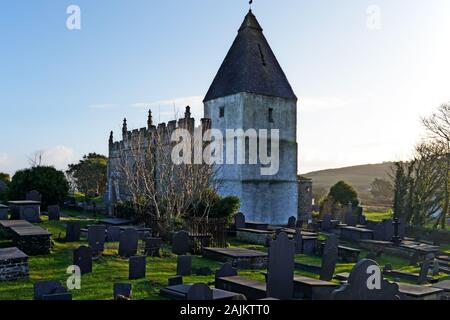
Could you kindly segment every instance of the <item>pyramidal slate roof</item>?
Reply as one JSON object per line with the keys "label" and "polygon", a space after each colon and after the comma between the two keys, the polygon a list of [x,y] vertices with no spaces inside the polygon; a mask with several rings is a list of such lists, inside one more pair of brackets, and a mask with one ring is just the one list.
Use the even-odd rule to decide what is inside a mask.
{"label": "pyramidal slate roof", "polygon": [[217,98],[244,92],[263,95],[293,99],[297,99],[284,73],[266,39],[263,33],[263,29],[250,9],[239,30],[236,38],[205,97],[204,102],[212,100]]}

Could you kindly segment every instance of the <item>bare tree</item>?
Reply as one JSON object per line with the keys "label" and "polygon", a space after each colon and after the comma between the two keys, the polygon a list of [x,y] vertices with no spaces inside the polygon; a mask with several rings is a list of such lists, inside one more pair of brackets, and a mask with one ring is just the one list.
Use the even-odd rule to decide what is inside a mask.
{"label": "bare tree", "polygon": [[43,161],[43,157],[44,151],[40,150],[38,150],[27,156],[28,162],[31,167],[38,167],[42,165]]}

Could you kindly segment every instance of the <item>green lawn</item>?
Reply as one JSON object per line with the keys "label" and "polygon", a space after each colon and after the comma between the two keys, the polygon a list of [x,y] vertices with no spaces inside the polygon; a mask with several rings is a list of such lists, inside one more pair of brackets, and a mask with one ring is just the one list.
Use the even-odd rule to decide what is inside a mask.
{"label": "green lawn", "polygon": [[[113,286],[114,282],[129,282],[133,284],[133,299],[161,299],[158,294],[160,288],[166,285],[169,277],[176,276],[176,256],[170,252],[170,247],[164,245],[160,258],[147,258],[147,279],[128,281],[128,260],[117,256],[118,243],[107,243],[102,257],[94,262],[93,273],[82,276],[81,290],[71,290],[73,298],[77,300],[105,300],[112,299]],[[45,221],[39,225],[52,232],[54,245],[50,255],[29,257],[30,278],[24,281],[4,282],[0,284],[0,300],[26,300],[33,299],[33,283],[38,280],[59,280],[64,284],[69,276],[66,272],[67,267],[72,264],[72,250],[82,244],[86,244],[85,238],[79,243],[66,243],[59,239],[64,239],[65,235],[64,223],[68,220],[80,220],[83,226],[93,223],[96,219],[91,215],[87,215],[77,212],[65,212],[61,222],[51,222]],[[399,258],[383,255],[377,262],[382,266],[389,262],[396,269],[418,272],[417,267],[408,267],[408,261]],[[193,260],[193,267],[208,266],[214,270],[219,269],[219,263],[196,255]],[[214,281],[214,275],[209,276],[195,276],[183,277],[186,283],[202,282],[209,283]],[[262,270],[242,270],[238,273],[242,276],[263,281]],[[264,251],[268,251],[262,246],[241,243],[233,239],[228,239],[231,247],[241,247]],[[321,261],[320,257],[301,255],[297,255],[295,259],[299,262],[320,265]],[[336,268],[336,273],[351,271],[353,264],[339,263]],[[295,270],[295,274],[318,278],[318,275]],[[12,246],[10,242],[6,240],[0,240],[0,247]],[[363,250],[360,259],[366,256],[367,252]]]}

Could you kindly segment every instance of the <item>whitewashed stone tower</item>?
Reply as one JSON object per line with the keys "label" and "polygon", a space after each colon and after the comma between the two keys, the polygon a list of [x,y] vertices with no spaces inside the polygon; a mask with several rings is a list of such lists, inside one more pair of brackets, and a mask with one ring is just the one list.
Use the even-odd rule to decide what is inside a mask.
{"label": "whitewashed stone tower", "polygon": [[263,221],[274,224],[286,224],[290,216],[297,217],[298,207],[297,163],[297,98],[268,43],[256,18],[250,9],[237,35],[204,100],[204,116],[211,119],[212,129],[220,129],[225,137],[227,129],[270,129],[280,129],[279,171],[276,175],[270,176],[261,175],[261,164],[251,165],[226,164],[221,167],[222,183],[220,190],[221,195],[235,195],[241,199],[241,210],[249,220]]}

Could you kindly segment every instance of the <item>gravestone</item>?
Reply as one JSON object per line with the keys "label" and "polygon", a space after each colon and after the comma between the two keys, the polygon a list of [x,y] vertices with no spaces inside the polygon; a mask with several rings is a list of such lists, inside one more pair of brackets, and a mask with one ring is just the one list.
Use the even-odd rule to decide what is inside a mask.
{"label": "gravestone", "polygon": [[54,205],[52,206],[48,206],[48,220],[51,221],[59,221],[60,219],[60,208],[58,205]]}
{"label": "gravestone", "polygon": [[208,276],[212,274],[213,273],[212,270],[208,267],[199,267],[194,270],[194,274],[198,276]]}
{"label": "gravestone", "polygon": [[333,235],[329,235],[326,241],[323,253],[321,270],[320,275],[320,280],[327,281],[331,281],[333,277],[338,257],[338,247],[339,243],[336,235],[332,234]]}
{"label": "gravestone", "polygon": [[121,227],[119,226],[108,226],[107,231],[107,242],[116,242],[120,241]]}
{"label": "gravestone", "polygon": [[267,296],[273,298],[284,300],[292,299],[293,295],[294,262],[295,248],[294,242],[289,239],[286,233],[283,232],[279,234],[276,240],[272,241],[268,253],[267,291]]}
{"label": "gravestone", "polygon": [[8,217],[9,207],[4,205],[0,204],[0,220],[8,220]]}
{"label": "gravestone", "polygon": [[103,252],[106,235],[106,229],[105,225],[92,225],[88,227],[88,241],[89,245],[93,250],[94,255],[96,255],[102,252]]}
{"label": "gravestone", "polygon": [[434,278],[435,277],[439,275],[440,271],[440,266],[439,261],[438,259],[434,259],[433,264],[433,270],[432,274]]}
{"label": "gravestone", "polygon": [[77,265],[80,268],[81,274],[87,274],[92,272],[92,262],[93,252],[91,248],[89,247],[84,246],[80,246],[79,248],[74,250],[73,255],[73,265]]}
{"label": "gravestone", "polygon": [[294,236],[295,250],[295,254],[300,254],[302,253],[303,241],[302,237],[301,230],[300,228],[297,228],[295,233]]}
{"label": "gravestone", "polygon": [[42,200],[42,196],[38,191],[34,190],[33,190],[26,193],[26,200],[29,201],[36,201],[41,202]]}
{"label": "gravestone", "polygon": [[321,229],[325,231],[331,230],[332,229],[332,225],[331,220],[332,220],[332,216],[328,214],[325,214],[323,217],[321,225]]}
{"label": "gravestone", "polygon": [[377,223],[373,230],[373,236],[374,240],[385,241],[391,241],[394,234],[394,230],[393,221],[392,219],[382,220],[382,222]]}
{"label": "gravestone", "polygon": [[378,265],[375,261],[367,259],[363,259],[356,264],[351,271],[347,283],[332,292],[332,300],[399,300],[405,297],[399,292],[399,287],[396,283],[392,283],[383,278]]}
{"label": "gravestone", "polygon": [[288,228],[292,228],[292,229],[296,227],[296,218],[293,216],[291,216],[288,220]]}
{"label": "gravestone", "polygon": [[21,208],[20,218],[21,220],[25,220],[33,223],[36,222],[41,222],[40,215],[40,206],[23,206],[25,207]]}
{"label": "gravestone", "polygon": [[205,284],[203,283],[196,283],[198,284],[193,284],[188,291],[186,297],[186,299],[190,301],[197,300],[213,300],[213,292],[211,288]]}
{"label": "gravestone", "polygon": [[129,258],[129,280],[133,280],[138,279],[145,278],[146,272],[146,256],[134,256]]}
{"label": "gravestone", "polygon": [[115,283],[113,287],[113,294],[114,300],[116,300],[121,297],[124,297],[128,299],[131,299],[132,295],[132,284],[128,283]]}
{"label": "gravestone", "polygon": [[431,256],[426,256],[424,260],[420,265],[420,270],[418,280],[418,284],[422,284],[427,282],[428,280],[428,273],[431,263]]}
{"label": "gravestone", "polygon": [[72,294],[67,292],[65,293],[60,293],[45,295],[42,296],[42,300],[47,301],[71,301],[72,299]]}
{"label": "gravestone", "polygon": [[119,252],[119,256],[124,257],[130,257],[134,255],[136,255],[138,246],[139,236],[137,230],[133,229],[126,229],[120,233]]}
{"label": "gravestone", "polygon": [[228,277],[233,276],[237,276],[238,274],[237,269],[232,267],[233,266],[229,263],[226,263],[222,265],[220,269],[216,271],[215,276],[215,278]]}
{"label": "gravestone", "polygon": [[244,229],[245,227],[245,215],[243,213],[239,212],[235,215],[235,228],[238,229]]}
{"label": "gravestone", "polygon": [[66,225],[66,242],[76,242],[80,241],[81,233],[81,225],[79,221],[68,221]]}
{"label": "gravestone", "polygon": [[147,237],[145,240],[145,253],[147,256],[158,257],[160,256],[160,249],[162,245],[162,238],[154,237]]}
{"label": "gravestone", "polygon": [[46,295],[59,294],[63,293],[67,293],[67,289],[63,287],[61,283],[58,281],[52,280],[48,280],[50,281],[38,281],[34,283],[34,300],[43,300],[43,296]]}
{"label": "gravestone", "polygon": [[181,276],[175,276],[177,277],[172,277],[168,279],[168,286],[172,286],[181,285],[183,284],[183,277]]}
{"label": "gravestone", "polygon": [[174,233],[172,241],[172,252],[175,254],[180,255],[184,255],[189,252],[190,243],[189,239],[189,235],[188,232],[184,231],[180,231],[175,233]]}
{"label": "gravestone", "polygon": [[180,276],[187,276],[191,275],[192,271],[192,256],[178,256],[177,259],[177,275]]}

